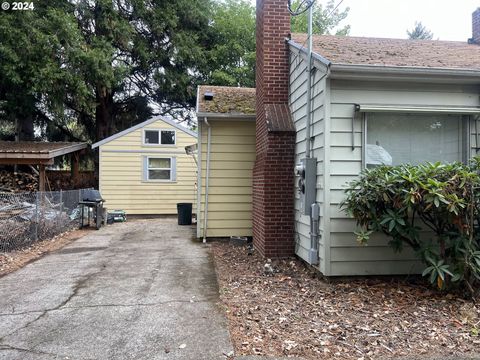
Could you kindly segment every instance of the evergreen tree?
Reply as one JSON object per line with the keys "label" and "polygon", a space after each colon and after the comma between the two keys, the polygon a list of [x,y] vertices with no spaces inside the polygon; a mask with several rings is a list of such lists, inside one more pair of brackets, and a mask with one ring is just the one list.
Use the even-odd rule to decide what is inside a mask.
{"label": "evergreen tree", "polygon": [[181,115],[194,104],[196,84],[200,81],[206,62],[206,51],[211,43],[205,30],[209,27],[210,0],[178,0],[174,1],[158,0],[146,2],[141,0],[56,0],[35,3],[35,10],[22,12],[0,11],[0,69],[2,76],[0,83],[0,119],[29,124],[29,135],[22,138],[32,138],[34,125],[50,138],[62,137],[67,139],[95,141],[107,137],[124,126],[130,126],[147,118],[153,114]]}
{"label": "evergreen tree", "polygon": [[421,22],[415,22],[415,27],[411,30],[407,30],[407,34],[409,39],[416,40],[431,40],[434,36],[432,32],[425,27]]}

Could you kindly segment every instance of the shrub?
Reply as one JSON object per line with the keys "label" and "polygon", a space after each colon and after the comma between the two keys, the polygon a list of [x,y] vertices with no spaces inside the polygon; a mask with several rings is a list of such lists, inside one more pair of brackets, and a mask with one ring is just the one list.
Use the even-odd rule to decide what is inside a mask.
{"label": "shrub", "polygon": [[[460,163],[445,164],[437,163],[428,163],[420,165],[381,166],[363,171],[357,180],[350,183],[346,193],[346,198],[341,205],[356,221],[359,228],[356,239],[361,243],[367,243],[372,232],[382,232],[390,238],[389,244],[398,252],[406,245],[410,246],[426,266],[423,275],[428,276],[431,283],[442,289],[450,288],[458,284],[464,284],[472,296],[480,279],[480,245],[478,229],[480,210],[480,180],[479,169],[480,161],[477,157],[468,165]],[[431,231],[427,233],[422,231],[426,229]]]}

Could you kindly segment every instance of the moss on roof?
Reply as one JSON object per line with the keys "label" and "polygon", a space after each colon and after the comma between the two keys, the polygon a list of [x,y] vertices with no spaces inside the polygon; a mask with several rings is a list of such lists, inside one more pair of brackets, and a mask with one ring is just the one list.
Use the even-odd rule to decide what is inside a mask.
{"label": "moss on roof", "polygon": [[[256,111],[256,94],[254,88],[227,87],[215,86],[200,86],[198,94],[199,98],[197,100],[198,104],[197,108],[197,112],[204,113],[214,113],[240,115],[255,115]],[[206,100],[204,94],[208,92],[213,93],[213,100]]]}

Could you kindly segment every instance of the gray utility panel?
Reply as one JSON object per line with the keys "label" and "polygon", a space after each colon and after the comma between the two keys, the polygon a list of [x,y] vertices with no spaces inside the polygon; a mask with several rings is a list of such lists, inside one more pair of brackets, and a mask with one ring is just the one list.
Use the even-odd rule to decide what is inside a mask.
{"label": "gray utility panel", "polygon": [[307,215],[311,215],[311,206],[316,200],[316,176],[317,158],[302,158],[296,167],[296,175],[299,177],[297,183],[297,190],[300,196],[300,209],[302,214]]}

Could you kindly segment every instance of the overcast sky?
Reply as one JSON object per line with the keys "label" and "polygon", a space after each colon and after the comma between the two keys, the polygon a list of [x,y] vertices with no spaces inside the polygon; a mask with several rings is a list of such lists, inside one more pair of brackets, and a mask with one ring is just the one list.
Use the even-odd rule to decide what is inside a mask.
{"label": "overcast sky", "polygon": [[[351,8],[345,23],[351,25],[351,36],[389,37],[398,38],[406,38],[406,30],[414,27],[415,21],[421,21],[434,35],[434,39],[446,40],[465,41],[471,36],[471,14],[480,4],[480,0],[343,0],[338,9]],[[325,4],[328,0],[317,0],[320,4]],[[335,0],[337,4],[342,0]]]}

